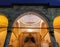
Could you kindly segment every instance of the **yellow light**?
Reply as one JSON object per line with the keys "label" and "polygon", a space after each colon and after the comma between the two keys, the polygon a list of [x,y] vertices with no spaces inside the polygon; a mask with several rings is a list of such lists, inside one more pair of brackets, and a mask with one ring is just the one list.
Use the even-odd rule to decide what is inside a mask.
{"label": "yellow light", "polygon": [[8,27],[8,20],[5,15],[1,14],[0,15],[0,27],[3,27],[1,28],[0,28],[0,32],[5,31],[8,29],[6,28],[2,28],[4,27]]}
{"label": "yellow light", "polygon": [[35,30],[31,29],[27,29],[27,32],[33,32]]}
{"label": "yellow light", "polygon": [[53,24],[54,28],[60,28],[60,22],[59,24],[60,20],[60,16],[59,16],[55,18]]}
{"label": "yellow light", "polygon": [[5,16],[5,15],[0,14],[0,27],[7,27],[8,25],[8,20]]}

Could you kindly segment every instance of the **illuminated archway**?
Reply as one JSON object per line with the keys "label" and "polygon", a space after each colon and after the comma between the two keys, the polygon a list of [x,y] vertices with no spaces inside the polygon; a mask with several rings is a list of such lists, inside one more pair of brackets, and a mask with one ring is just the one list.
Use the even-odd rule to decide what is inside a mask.
{"label": "illuminated archway", "polygon": [[4,16],[6,15],[0,14],[0,47],[3,47],[4,45],[4,44],[6,37],[7,33],[8,21],[7,17]]}
{"label": "illuminated archway", "polygon": [[53,23],[54,31],[54,36],[55,34],[56,41],[59,47],[60,47],[60,36],[59,38],[60,34],[60,22],[59,24],[60,20],[60,16],[58,16],[54,19]]}
{"label": "illuminated archway", "polygon": [[[28,33],[29,34],[29,33],[32,33],[32,34],[34,33],[39,35],[35,35],[35,36],[33,35],[35,37],[35,36],[38,36],[36,39],[39,41],[38,44],[40,44],[40,41],[43,40],[43,41],[48,41],[50,43],[51,43],[49,33],[48,31],[49,31],[49,29],[47,29],[49,27],[47,21],[39,14],[34,12],[27,12],[22,14],[15,21],[13,24],[14,29],[12,30],[12,35],[11,35],[10,44],[9,45],[11,45],[12,44],[14,47],[21,47],[23,40],[22,38],[26,39],[24,37],[26,37],[26,35],[23,36],[23,33]],[[47,38],[47,37],[49,37]],[[38,39],[37,39],[38,38]],[[17,41],[18,40],[18,41]],[[19,42],[18,42],[19,41]]]}

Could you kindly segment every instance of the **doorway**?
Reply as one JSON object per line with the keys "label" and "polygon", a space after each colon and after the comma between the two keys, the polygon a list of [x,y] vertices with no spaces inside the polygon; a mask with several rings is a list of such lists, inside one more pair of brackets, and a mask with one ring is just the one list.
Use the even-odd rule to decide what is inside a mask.
{"label": "doorway", "polygon": [[21,14],[15,21],[13,24],[13,28],[14,27],[12,31],[11,39],[10,40],[10,44],[8,45],[13,45],[13,47],[49,47],[49,43],[51,43],[49,32],[49,29],[47,29],[48,27],[48,25],[46,21],[41,15],[34,12],[28,12]]}

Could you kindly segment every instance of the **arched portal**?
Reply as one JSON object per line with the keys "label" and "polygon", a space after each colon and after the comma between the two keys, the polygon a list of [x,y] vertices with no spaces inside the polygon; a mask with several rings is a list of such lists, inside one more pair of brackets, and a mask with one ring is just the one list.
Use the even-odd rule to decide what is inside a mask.
{"label": "arched portal", "polygon": [[49,32],[49,29],[46,29],[49,27],[47,22],[40,14],[33,12],[28,12],[21,14],[15,21],[13,24],[13,28],[14,27],[12,31],[11,39],[10,40],[10,44],[8,45],[13,45],[13,47],[44,47],[43,44],[45,44],[47,46],[45,47],[49,46],[47,47],[51,46],[48,44],[51,43]]}
{"label": "arched portal", "polygon": [[60,20],[60,16],[58,16],[54,19],[53,24],[54,29],[54,33],[56,40],[56,41],[58,45],[58,47],[60,47],[60,36],[59,38],[60,34],[60,22],[59,24]]}
{"label": "arched portal", "polygon": [[4,44],[6,37],[7,33],[8,21],[7,17],[4,16],[6,15],[0,14],[0,47],[3,47],[4,45]]}

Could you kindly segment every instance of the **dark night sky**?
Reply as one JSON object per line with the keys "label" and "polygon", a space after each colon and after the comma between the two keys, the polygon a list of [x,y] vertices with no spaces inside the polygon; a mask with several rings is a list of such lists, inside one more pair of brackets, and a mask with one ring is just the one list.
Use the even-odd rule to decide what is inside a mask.
{"label": "dark night sky", "polygon": [[13,3],[18,4],[25,4],[23,3],[32,4],[32,3],[35,4],[48,4],[48,2],[50,6],[51,5],[60,6],[60,0],[0,0],[0,5],[12,5]]}

